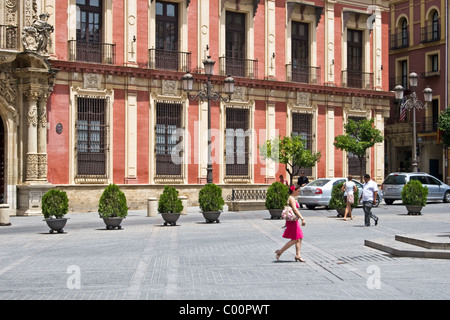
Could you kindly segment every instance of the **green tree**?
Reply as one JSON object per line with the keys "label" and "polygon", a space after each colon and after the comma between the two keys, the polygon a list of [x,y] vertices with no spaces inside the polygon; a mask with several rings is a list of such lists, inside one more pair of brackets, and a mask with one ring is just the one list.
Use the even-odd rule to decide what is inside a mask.
{"label": "green tree", "polygon": [[381,143],[384,139],[380,130],[374,128],[374,119],[369,120],[365,119],[356,122],[351,119],[349,119],[347,124],[344,125],[345,134],[335,137],[335,142],[333,143],[336,148],[354,154],[358,158],[360,165],[360,181],[363,181],[363,174],[364,174],[362,165],[367,149],[371,148],[377,143]]}
{"label": "green tree", "polygon": [[292,185],[294,176],[298,175],[301,167],[307,168],[308,167],[312,167],[320,160],[321,154],[320,152],[314,153],[310,150],[306,148],[306,141],[299,136],[285,137],[280,136],[271,140],[269,139],[259,146],[260,151],[260,155],[266,159],[270,159],[278,163],[284,164],[286,170],[290,176],[290,182]]}
{"label": "green tree", "polygon": [[450,147],[450,108],[448,108],[444,111],[443,111],[439,117],[438,126],[442,133],[442,140],[445,146]]}

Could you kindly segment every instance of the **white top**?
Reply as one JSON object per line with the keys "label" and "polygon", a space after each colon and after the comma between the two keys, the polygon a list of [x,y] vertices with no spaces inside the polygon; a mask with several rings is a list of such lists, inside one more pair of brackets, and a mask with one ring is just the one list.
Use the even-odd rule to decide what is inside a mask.
{"label": "white top", "polygon": [[346,195],[350,195],[354,194],[354,188],[355,184],[354,182],[350,180],[350,181],[345,182],[345,193]]}
{"label": "white top", "polygon": [[373,201],[374,199],[374,192],[378,192],[378,185],[372,180],[371,180],[364,184],[362,194],[362,201]]}

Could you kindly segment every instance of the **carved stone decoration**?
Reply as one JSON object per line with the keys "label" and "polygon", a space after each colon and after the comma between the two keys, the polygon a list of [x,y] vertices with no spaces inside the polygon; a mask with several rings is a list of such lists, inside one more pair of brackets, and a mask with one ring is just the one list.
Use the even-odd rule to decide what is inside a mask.
{"label": "carved stone decoration", "polygon": [[86,89],[97,89],[97,90],[101,89],[103,76],[101,74],[87,73],[83,75],[85,76],[84,77],[83,88]]}
{"label": "carved stone decoration", "polygon": [[5,15],[5,19],[6,25],[17,25],[17,0],[6,0],[5,2],[6,10]]}
{"label": "carved stone decoration", "polygon": [[162,83],[162,95],[168,95],[172,96],[176,95],[177,88],[178,82],[173,80],[163,80]]}
{"label": "carved stone decoration", "polygon": [[245,102],[246,88],[242,87],[236,86],[232,96],[232,100],[235,101],[240,101]]}
{"label": "carved stone decoration", "polygon": [[42,179],[46,180],[47,178],[47,154],[38,154],[37,157],[38,161],[37,176],[38,179]]}
{"label": "carved stone decoration", "polygon": [[363,111],[365,110],[364,99],[365,98],[359,97],[352,97],[352,110],[359,110]]}
{"label": "carved stone decoration", "polygon": [[27,180],[35,180],[37,179],[39,174],[38,173],[39,162],[38,155],[36,154],[27,154]]}
{"label": "carved stone decoration", "polygon": [[14,106],[16,101],[17,93],[16,81],[13,69],[12,68],[8,66],[9,67],[0,68],[0,96],[2,96],[6,101],[6,102],[12,106]]}
{"label": "carved stone decoration", "polygon": [[54,31],[54,27],[47,22],[49,16],[47,13],[39,14],[39,19],[33,22],[32,26],[27,26],[23,28],[22,35],[22,43],[24,47],[25,51],[29,51],[38,53],[42,55],[48,55],[48,48],[52,46],[50,34]]}
{"label": "carved stone decoration", "polygon": [[[38,122],[42,128],[46,128],[47,126],[47,112],[46,103],[41,103],[39,104],[38,113]],[[46,95],[42,98],[46,101],[47,100],[47,96]]]}
{"label": "carved stone decoration", "polygon": [[296,105],[299,106],[304,106],[309,107],[310,105],[310,93],[304,92],[298,92],[297,95]]}

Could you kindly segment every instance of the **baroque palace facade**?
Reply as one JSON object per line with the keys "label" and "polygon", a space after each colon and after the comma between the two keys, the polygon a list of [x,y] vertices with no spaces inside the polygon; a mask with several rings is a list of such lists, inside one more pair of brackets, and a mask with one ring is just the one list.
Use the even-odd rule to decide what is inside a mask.
{"label": "baroque palace facade", "polygon": [[[211,103],[213,182],[220,185],[226,195],[237,185],[253,188],[265,187],[285,172],[284,167],[264,160],[259,155],[258,146],[271,137],[299,134],[305,138],[310,149],[323,155],[314,168],[304,168],[310,178],[343,176],[360,173],[354,158],[333,146],[334,137],[343,133],[343,126],[349,119],[374,118],[376,128],[383,131],[393,94],[389,92],[389,12],[388,1],[375,0],[351,1],[315,0],[66,0],[5,0],[0,5],[0,98],[2,166],[1,200],[19,215],[40,213],[40,198],[49,188],[56,187],[68,191],[70,211],[96,210],[101,193],[108,183],[117,183],[126,194],[131,208],[145,208],[149,196],[157,197],[165,184],[176,184],[181,194],[188,197],[188,204],[195,203],[199,188],[206,182],[208,110],[207,102],[190,100],[182,88],[182,76],[188,71],[195,77],[194,93],[201,89],[206,81],[202,62],[209,56],[216,61],[211,79],[216,91],[223,92],[224,79],[231,74],[237,86],[229,102]],[[380,143],[367,152],[365,169],[378,183],[384,179],[384,144]],[[237,132],[244,132],[243,138],[239,140]]]}

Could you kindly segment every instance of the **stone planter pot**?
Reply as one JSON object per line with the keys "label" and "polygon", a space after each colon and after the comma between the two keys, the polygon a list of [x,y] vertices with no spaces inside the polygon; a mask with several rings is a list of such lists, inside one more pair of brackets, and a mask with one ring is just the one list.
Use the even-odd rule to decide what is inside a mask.
{"label": "stone planter pot", "polygon": [[181,214],[179,213],[161,213],[162,216],[165,222],[164,221],[164,226],[167,226],[169,223],[171,226],[175,226],[177,221],[179,218]]}
{"label": "stone planter pot", "polygon": [[338,214],[337,213],[337,217],[344,217],[345,215],[345,208],[337,208],[336,210]]}
{"label": "stone planter pot", "polygon": [[210,211],[208,212],[202,212],[203,215],[206,221],[206,223],[211,223],[215,222],[220,223],[219,216],[220,218],[221,211]]}
{"label": "stone planter pot", "polygon": [[121,228],[122,230],[121,223],[124,218],[118,217],[102,217],[103,220],[108,230],[112,230],[116,228],[120,230]]}
{"label": "stone planter pot", "polygon": [[282,214],[283,209],[269,209],[269,212],[271,216],[271,219],[280,219],[282,218],[281,214]]}
{"label": "stone planter pot", "polygon": [[68,219],[69,218],[61,218],[57,219],[53,218],[48,218],[50,219],[44,219],[50,229],[49,233],[53,233],[55,232],[60,233],[64,233],[63,227],[64,228]]}
{"label": "stone planter pot", "polygon": [[408,212],[408,215],[421,215],[421,211],[423,207],[419,205],[406,205],[406,208]]}

